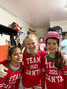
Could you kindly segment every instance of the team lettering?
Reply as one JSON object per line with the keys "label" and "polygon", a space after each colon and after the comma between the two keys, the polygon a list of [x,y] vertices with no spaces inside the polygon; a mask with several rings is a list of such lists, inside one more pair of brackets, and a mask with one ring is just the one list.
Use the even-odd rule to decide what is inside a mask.
{"label": "team lettering", "polygon": [[32,57],[25,59],[27,60],[27,64],[37,63],[41,62],[40,57],[35,58],[34,56],[34,58]]}

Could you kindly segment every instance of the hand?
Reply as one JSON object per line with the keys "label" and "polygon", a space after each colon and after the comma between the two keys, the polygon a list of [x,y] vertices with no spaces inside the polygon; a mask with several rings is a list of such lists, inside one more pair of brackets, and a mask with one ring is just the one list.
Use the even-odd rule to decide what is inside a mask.
{"label": "hand", "polygon": [[3,77],[7,75],[7,74],[8,73],[3,70],[8,70],[8,68],[7,68],[2,64],[0,64],[0,77]]}

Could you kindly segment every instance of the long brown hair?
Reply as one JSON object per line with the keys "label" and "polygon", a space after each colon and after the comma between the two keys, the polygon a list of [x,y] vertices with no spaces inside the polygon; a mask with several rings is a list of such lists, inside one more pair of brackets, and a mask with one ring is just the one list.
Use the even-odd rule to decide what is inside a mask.
{"label": "long brown hair", "polygon": [[62,50],[60,50],[56,52],[55,55],[55,60],[56,60],[54,65],[59,69],[64,69],[65,62],[64,57],[64,56],[61,51]]}

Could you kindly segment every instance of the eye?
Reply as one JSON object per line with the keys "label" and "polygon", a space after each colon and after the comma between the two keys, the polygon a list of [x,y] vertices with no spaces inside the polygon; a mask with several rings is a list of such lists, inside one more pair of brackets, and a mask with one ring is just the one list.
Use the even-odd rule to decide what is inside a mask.
{"label": "eye", "polygon": [[30,43],[27,43],[27,45],[30,45]]}
{"label": "eye", "polygon": [[14,53],[14,56],[17,56],[17,53]]}
{"label": "eye", "polygon": [[35,44],[35,42],[31,43],[34,44]]}
{"label": "eye", "polygon": [[18,53],[21,55],[22,53],[23,52]]}
{"label": "eye", "polygon": [[50,45],[52,43],[49,42],[46,44]]}
{"label": "eye", "polygon": [[53,45],[56,45],[56,43],[53,43]]}

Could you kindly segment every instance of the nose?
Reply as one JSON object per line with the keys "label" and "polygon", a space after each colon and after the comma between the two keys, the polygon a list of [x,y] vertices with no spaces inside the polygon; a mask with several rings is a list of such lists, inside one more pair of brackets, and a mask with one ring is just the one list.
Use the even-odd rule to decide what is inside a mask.
{"label": "nose", "polygon": [[21,56],[19,53],[18,55],[19,59]]}
{"label": "nose", "polygon": [[33,47],[32,43],[30,46],[31,47]]}
{"label": "nose", "polygon": [[23,55],[22,54],[18,54],[18,57],[23,57]]}
{"label": "nose", "polygon": [[20,55],[17,56],[22,57]]}
{"label": "nose", "polygon": [[52,43],[50,46],[51,47],[53,47]]}

